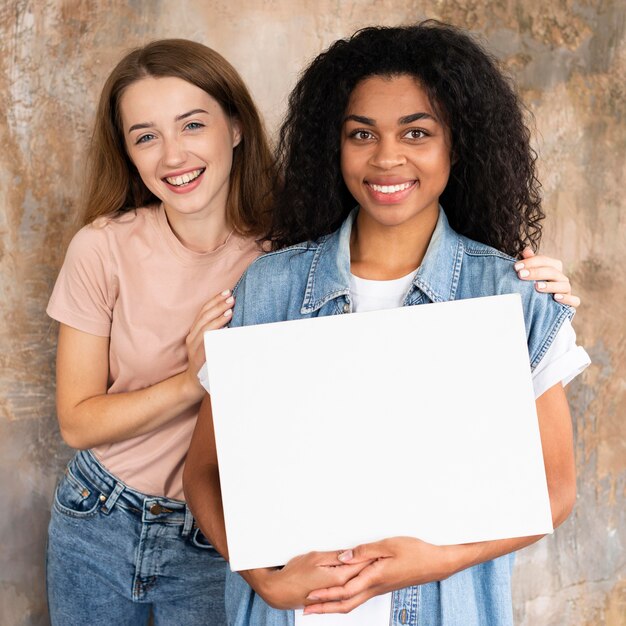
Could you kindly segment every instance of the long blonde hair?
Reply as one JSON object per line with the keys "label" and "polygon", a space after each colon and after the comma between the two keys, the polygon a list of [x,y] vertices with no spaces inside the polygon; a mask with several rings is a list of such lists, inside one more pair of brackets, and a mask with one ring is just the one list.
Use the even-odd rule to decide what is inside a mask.
{"label": "long blonde hair", "polygon": [[235,229],[243,234],[264,235],[273,200],[274,166],[266,135],[260,117],[247,88],[236,70],[217,52],[199,43],[182,39],[168,39],[155,41],[128,53],[111,72],[102,90],[96,116],[89,157],[89,164],[83,199],[83,224],[89,224],[101,215],[112,215],[140,207],[158,203],[159,199],[148,190],[127,154],[124,141],[120,110],[120,100],[127,86],[145,77],[177,77],[199,87],[216,100],[227,116],[237,119],[242,130],[242,140],[234,149],[226,211],[227,217]]}

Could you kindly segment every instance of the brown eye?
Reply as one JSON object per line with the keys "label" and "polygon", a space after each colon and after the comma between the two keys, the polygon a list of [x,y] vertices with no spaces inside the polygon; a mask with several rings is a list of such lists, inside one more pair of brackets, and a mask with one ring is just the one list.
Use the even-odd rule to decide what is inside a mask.
{"label": "brown eye", "polygon": [[427,136],[426,132],[420,129],[410,129],[405,135],[406,138],[414,140],[418,140],[423,138]]}
{"label": "brown eye", "polygon": [[350,133],[350,138],[353,138],[357,140],[364,141],[374,138],[372,134],[369,130],[358,129]]}

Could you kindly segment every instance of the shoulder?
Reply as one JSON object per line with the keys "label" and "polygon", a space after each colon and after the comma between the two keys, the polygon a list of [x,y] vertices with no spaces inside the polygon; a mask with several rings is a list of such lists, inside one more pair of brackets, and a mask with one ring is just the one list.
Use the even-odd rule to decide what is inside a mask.
{"label": "shoulder", "polygon": [[500,271],[509,270],[514,264],[516,260],[512,257],[488,245],[473,240],[459,234],[459,239],[462,244],[464,257],[464,262],[479,265],[485,268],[494,271]]}
{"label": "shoulder", "polygon": [[263,243],[258,240],[257,238],[247,235],[240,234],[235,232],[231,237],[227,243],[227,250],[230,255],[244,257],[248,258],[248,265],[264,253]]}
{"label": "shoulder", "polygon": [[158,222],[158,213],[159,209],[156,207],[140,207],[133,209],[129,209],[110,216],[103,216],[98,218],[90,225],[93,229],[101,231],[111,237],[121,238],[131,233],[148,228],[153,228]]}
{"label": "shoulder", "polygon": [[152,230],[157,222],[157,210],[150,207],[144,207],[125,211],[114,215],[101,216],[82,228],[72,239],[70,246],[80,250],[99,250],[103,248],[111,249],[118,245],[122,245],[139,231]]}
{"label": "shoulder", "polygon": [[300,310],[304,296],[308,277],[317,252],[319,248],[319,242],[307,242],[262,255],[251,264],[241,278],[234,291],[236,303],[231,326],[258,324],[287,319],[289,311]]}
{"label": "shoulder", "polygon": [[257,289],[270,289],[273,285],[280,284],[287,278],[296,280],[301,276],[305,281],[316,253],[319,248],[319,242],[306,242],[276,251],[266,253],[256,259],[249,267],[242,277],[240,284],[241,288],[253,286]]}
{"label": "shoulder", "polygon": [[91,260],[99,259],[103,261],[109,256],[110,252],[109,238],[106,231],[102,226],[103,223],[100,218],[94,223],[88,224],[80,229],[73,237],[67,249],[65,260],[65,264],[87,263]]}
{"label": "shoulder", "polygon": [[515,259],[491,247],[464,237],[460,237],[463,247],[463,257],[458,288],[458,298],[520,293],[526,327],[530,359],[533,368],[537,365],[545,354],[564,321],[573,318],[573,309],[557,302],[548,294],[536,292],[534,281],[520,281],[514,268]]}
{"label": "shoulder", "polygon": [[97,244],[109,238],[123,235],[124,233],[143,226],[154,219],[155,210],[151,208],[137,208],[111,215],[106,215],[98,217],[90,223],[82,227],[74,237],[73,240],[86,243],[88,242]]}
{"label": "shoulder", "polygon": [[570,308],[555,301],[550,295],[537,292],[533,281],[524,281],[519,279],[514,268],[517,259],[489,246],[461,236],[460,239],[463,246],[463,255],[460,288],[465,290],[470,289],[479,292],[474,295],[496,295],[512,293],[519,293],[524,301],[536,308],[548,310],[569,312]]}

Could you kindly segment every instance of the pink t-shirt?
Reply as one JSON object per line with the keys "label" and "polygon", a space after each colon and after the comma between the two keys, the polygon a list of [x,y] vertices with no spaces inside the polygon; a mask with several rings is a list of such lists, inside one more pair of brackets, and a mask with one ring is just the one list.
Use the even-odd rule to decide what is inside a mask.
{"label": "pink t-shirt", "polygon": [[[209,253],[196,253],[184,247],[171,230],[162,206],[155,208],[142,208],[114,218],[100,218],[77,233],[71,242],[47,308],[48,316],[69,326],[94,335],[110,337],[109,360],[110,375],[108,393],[133,391],[149,386],[184,371],[187,365],[185,339],[201,306],[220,291],[233,288],[245,269],[262,252],[254,240],[233,233],[223,245]],[[120,442],[96,447],[93,451],[106,468],[129,486],[144,493],[182,499],[182,470],[198,412],[197,405],[152,432]]]}

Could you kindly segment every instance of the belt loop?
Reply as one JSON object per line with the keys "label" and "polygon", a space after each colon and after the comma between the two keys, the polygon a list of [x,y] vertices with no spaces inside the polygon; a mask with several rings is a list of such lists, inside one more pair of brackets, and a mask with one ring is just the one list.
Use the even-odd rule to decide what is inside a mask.
{"label": "belt loop", "polygon": [[101,495],[100,499],[105,501],[101,509],[103,513],[108,514],[115,504],[123,491],[125,487],[123,483],[117,482],[116,486],[108,497]]}
{"label": "belt loop", "polygon": [[191,511],[187,505],[185,505],[185,515],[183,528],[182,533],[182,537],[186,537],[190,534],[193,528],[194,524],[194,519]]}

